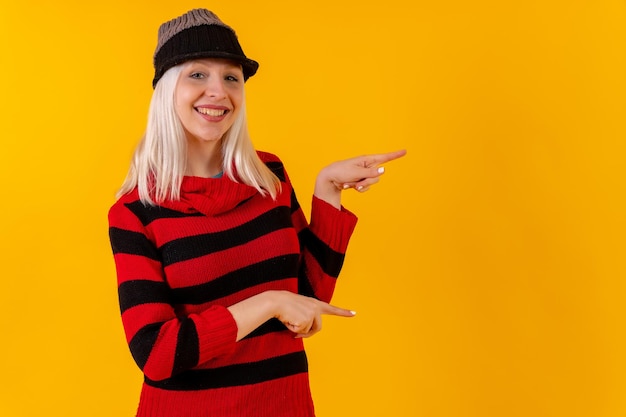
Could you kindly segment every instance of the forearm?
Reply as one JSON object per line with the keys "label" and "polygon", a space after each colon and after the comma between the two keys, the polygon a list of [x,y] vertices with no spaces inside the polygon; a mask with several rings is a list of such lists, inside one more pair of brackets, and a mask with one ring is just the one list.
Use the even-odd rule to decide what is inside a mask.
{"label": "forearm", "polygon": [[342,267],[347,246],[357,221],[357,217],[348,210],[342,207],[337,208],[327,201],[315,195],[312,200],[311,213],[311,221],[309,225],[300,209],[293,213],[293,223],[297,229],[302,251],[302,266],[299,271],[299,293],[308,296],[312,296],[329,303],[333,292],[336,280]]}
{"label": "forearm", "polygon": [[228,309],[232,315],[237,325],[237,335],[236,340],[239,341],[252,332],[264,323],[275,316],[274,310],[274,305],[271,291],[267,291],[248,298],[228,307]]}

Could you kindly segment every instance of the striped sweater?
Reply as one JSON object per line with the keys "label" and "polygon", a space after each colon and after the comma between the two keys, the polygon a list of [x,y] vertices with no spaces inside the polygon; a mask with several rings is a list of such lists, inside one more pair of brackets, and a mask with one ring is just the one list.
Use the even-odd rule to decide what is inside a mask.
{"label": "striped sweater", "polygon": [[137,417],[312,417],[314,413],[308,380],[307,361],[302,342],[276,319],[271,319],[240,341],[236,343],[237,326],[227,307],[261,292],[269,290],[287,290],[329,301],[342,265],[348,242],[356,223],[356,217],[346,209],[338,210],[313,196],[310,225],[306,220],[281,161],[273,155],[259,152],[259,156],[281,181],[282,189],[276,201],[261,195],[252,187],[224,178],[184,177],[180,201],[166,201],[156,207],[144,206],[135,191],[120,198],[109,211],[109,233],[116,266],[120,307],[126,337],[132,356],[145,375]]}

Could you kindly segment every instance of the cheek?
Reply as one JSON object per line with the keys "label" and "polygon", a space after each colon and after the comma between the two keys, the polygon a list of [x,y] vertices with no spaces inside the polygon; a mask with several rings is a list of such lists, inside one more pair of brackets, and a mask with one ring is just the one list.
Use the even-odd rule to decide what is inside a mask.
{"label": "cheek", "polygon": [[232,103],[238,108],[241,107],[243,100],[243,90],[240,89],[232,91],[230,95]]}
{"label": "cheek", "polygon": [[193,88],[183,81],[182,81],[177,84],[176,89],[174,93],[174,102],[175,106],[180,107],[190,106],[194,99],[197,95],[196,91]]}
{"label": "cheek", "polygon": [[190,117],[190,113],[193,109],[193,102],[189,93],[183,90],[177,92],[174,97],[174,110],[178,117],[181,121],[186,119]]}
{"label": "cheek", "polygon": [[182,107],[179,102],[178,97],[175,97],[174,102],[174,111],[179,120],[182,121],[184,118],[184,112],[182,111]]}
{"label": "cheek", "polygon": [[185,96],[184,92],[178,90],[174,97],[174,104],[176,108],[180,108],[181,107],[188,101]]}

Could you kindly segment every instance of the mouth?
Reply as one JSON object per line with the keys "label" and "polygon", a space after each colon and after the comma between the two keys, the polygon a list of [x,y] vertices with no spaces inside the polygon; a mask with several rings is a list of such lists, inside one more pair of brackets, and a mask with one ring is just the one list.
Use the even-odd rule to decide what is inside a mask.
{"label": "mouth", "polygon": [[199,107],[195,109],[201,114],[212,117],[220,117],[224,115],[230,111],[227,109],[220,109],[201,107]]}

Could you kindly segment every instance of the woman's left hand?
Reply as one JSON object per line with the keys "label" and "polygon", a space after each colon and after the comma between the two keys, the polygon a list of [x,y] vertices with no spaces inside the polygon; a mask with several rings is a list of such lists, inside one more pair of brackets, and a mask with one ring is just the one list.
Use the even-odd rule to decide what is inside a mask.
{"label": "woman's left hand", "polygon": [[399,150],[394,152],[370,155],[366,155],[335,162],[322,169],[318,175],[315,187],[314,195],[339,209],[341,206],[340,194],[342,190],[352,188],[360,192],[364,192],[379,181],[379,177],[384,173],[385,169],[381,164],[403,157],[406,153],[406,150]]}

